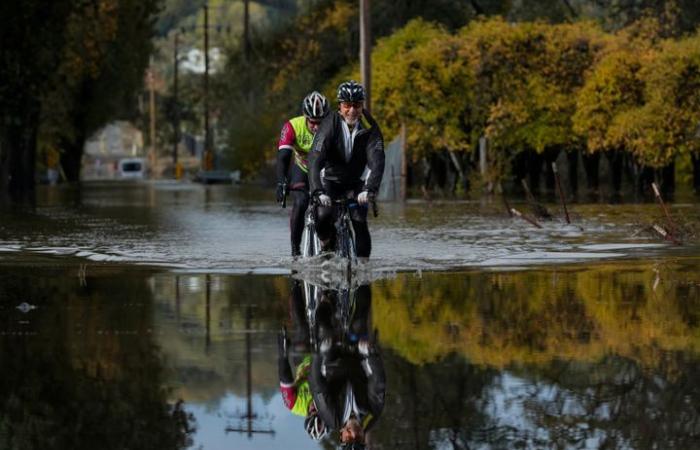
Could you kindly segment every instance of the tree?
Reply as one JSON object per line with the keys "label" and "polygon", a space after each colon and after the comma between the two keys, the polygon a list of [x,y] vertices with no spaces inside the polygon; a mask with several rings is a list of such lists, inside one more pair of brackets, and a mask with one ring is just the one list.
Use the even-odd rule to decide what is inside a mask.
{"label": "tree", "polygon": [[34,170],[36,151],[36,142],[41,108],[40,99],[51,88],[46,75],[55,72],[60,62],[60,50],[64,45],[66,21],[75,8],[75,1],[59,0],[47,3],[33,0],[18,3],[3,2],[0,8],[0,15],[3,19],[3,25],[0,29],[0,200],[9,198],[17,200],[30,198],[34,185]]}

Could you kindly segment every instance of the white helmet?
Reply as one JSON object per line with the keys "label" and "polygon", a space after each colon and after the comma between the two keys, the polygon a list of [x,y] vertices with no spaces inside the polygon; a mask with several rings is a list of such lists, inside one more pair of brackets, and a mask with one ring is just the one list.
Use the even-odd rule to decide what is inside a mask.
{"label": "white helmet", "polygon": [[329,112],[329,104],[325,96],[316,91],[313,91],[304,98],[302,107],[303,113],[307,118],[314,119],[321,119]]}
{"label": "white helmet", "polygon": [[322,439],[328,432],[328,430],[323,421],[316,412],[314,412],[305,418],[304,425],[306,431],[313,440],[317,441]]}

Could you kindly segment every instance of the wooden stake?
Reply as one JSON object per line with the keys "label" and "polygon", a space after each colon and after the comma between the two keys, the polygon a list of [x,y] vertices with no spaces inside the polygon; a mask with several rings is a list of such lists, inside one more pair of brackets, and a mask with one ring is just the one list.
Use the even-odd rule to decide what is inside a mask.
{"label": "wooden stake", "polygon": [[670,214],[662,198],[658,187],[655,182],[652,182],[652,188],[657,199],[667,220],[670,230],[672,234],[676,234],[677,228],[675,224],[671,218]]}
{"label": "wooden stake", "polygon": [[542,227],[536,220],[522,213],[516,209],[515,208],[511,208],[510,210],[512,214],[513,215],[522,219],[528,222],[534,226],[541,229]]}
{"label": "wooden stake", "polygon": [[551,215],[544,206],[538,203],[530,190],[526,180],[522,177],[521,183],[525,191],[527,200],[530,205],[535,216],[546,219],[551,219]]}
{"label": "wooden stake", "polygon": [[662,227],[656,224],[654,224],[653,226],[652,224],[652,229],[656,231],[659,235],[663,237],[664,239],[672,241],[673,243],[677,245],[681,245],[680,241],[673,237],[673,235],[669,233]]}
{"label": "wooden stake", "polygon": [[552,167],[555,178],[557,188],[563,207],[565,215],[565,219],[567,224],[571,224],[570,218],[567,207],[565,199],[558,172],[556,162],[552,162]]}
{"label": "wooden stake", "polygon": [[513,217],[513,213],[510,206],[506,196],[504,192],[502,195],[502,199],[506,209],[510,217]]}

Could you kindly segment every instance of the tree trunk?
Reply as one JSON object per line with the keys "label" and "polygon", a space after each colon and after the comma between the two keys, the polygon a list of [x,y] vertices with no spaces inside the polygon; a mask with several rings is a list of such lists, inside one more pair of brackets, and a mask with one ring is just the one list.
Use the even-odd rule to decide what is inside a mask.
{"label": "tree trunk", "polygon": [[643,197],[648,195],[651,191],[651,183],[654,182],[654,170],[650,167],[637,164],[635,189],[637,196]]}
{"label": "tree trunk", "polygon": [[693,186],[695,194],[700,194],[700,154],[692,154],[691,156],[693,171]]}
{"label": "tree trunk", "polygon": [[546,150],[544,154],[545,168],[545,185],[546,193],[552,195],[555,191],[555,179],[553,170],[552,165],[557,159],[560,152],[560,148],[556,147],[557,148],[551,148]]}
{"label": "tree trunk", "polygon": [[619,198],[621,194],[622,177],[623,167],[623,153],[618,150],[612,150],[605,153],[609,163],[610,167],[612,194],[613,198]]}
{"label": "tree trunk", "polygon": [[14,123],[6,124],[0,132],[0,193],[5,201],[9,200],[20,203],[33,203],[35,188],[35,174],[36,144],[38,124],[38,107],[32,104],[26,106],[19,116],[20,120]]}
{"label": "tree trunk", "polygon": [[67,182],[79,182],[80,178],[82,159],[84,144],[84,138],[79,134],[73,142],[65,141],[62,144],[62,151],[60,158],[60,165],[64,172]]}
{"label": "tree trunk", "polygon": [[662,195],[667,198],[672,197],[675,192],[675,161],[673,161],[659,170],[660,186],[659,185]]}
{"label": "tree trunk", "polygon": [[583,154],[583,162],[586,175],[587,185],[589,192],[592,196],[597,196],[599,192],[599,171],[600,153],[597,152],[592,154],[587,152]]}
{"label": "tree trunk", "polygon": [[540,192],[540,184],[542,169],[543,158],[542,155],[533,150],[528,150],[528,161],[529,185],[531,190],[534,195],[538,195]]}
{"label": "tree trunk", "polygon": [[579,150],[572,150],[567,152],[568,171],[568,175],[569,185],[571,192],[572,196],[575,197],[578,195],[578,164]]}
{"label": "tree trunk", "polygon": [[515,155],[512,161],[512,170],[514,185],[514,190],[519,193],[523,193],[524,194],[520,180],[524,179],[528,173],[528,167],[527,165],[528,155],[526,151],[522,151]]}

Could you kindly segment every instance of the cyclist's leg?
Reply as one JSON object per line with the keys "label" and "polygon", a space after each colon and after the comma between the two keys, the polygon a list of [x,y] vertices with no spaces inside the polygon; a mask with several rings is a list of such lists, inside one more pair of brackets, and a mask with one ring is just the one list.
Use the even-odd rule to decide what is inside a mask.
{"label": "cyclist's leg", "polygon": [[[322,250],[325,251],[332,251],[336,245],[336,232],[334,222],[334,208],[321,206],[319,205],[316,211],[316,232],[321,242]],[[325,182],[324,184],[327,194],[333,199],[337,198],[337,187],[332,183]]]}
{"label": "cyclist's leg", "polygon": [[324,290],[315,313],[316,333],[319,341],[322,345],[320,349],[323,353],[327,353],[332,349],[328,346],[333,342],[333,325],[332,323],[334,311],[334,306],[330,298],[329,291]]}
{"label": "cyclist's leg", "polygon": [[354,299],[355,305],[352,320],[349,327],[351,341],[356,342],[362,339],[367,339],[369,331],[369,322],[371,303],[371,290],[369,285],[361,285],[354,293]]}
{"label": "cyclist's leg", "polygon": [[350,210],[350,215],[355,235],[356,252],[358,257],[369,257],[371,252],[371,237],[369,231],[367,220],[367,213],[368,209],[367,206],[362,206],[358,205]]}
{"label": "cyclist's leg", "polygon": [[293,205],[290,214],[290,225],[292,252],[292,256],[296,256],[300,255],[300,247],[304,226],[304,215],[309,203],[308,184],[308,176],[296,163],[292,165],[290,176],[290,189],[293,200]]}
{"label": "cyclist's leg", "polygon": [[294,280],[292,286],[290,298],[290,313],[292,317],[293,326],[296,331],[293,342],[294,347],[298,351],[305,351],[309,349],[309,342],[310,332],[306,314],[306,304],[303,293],[302,284],[299,280]]}

